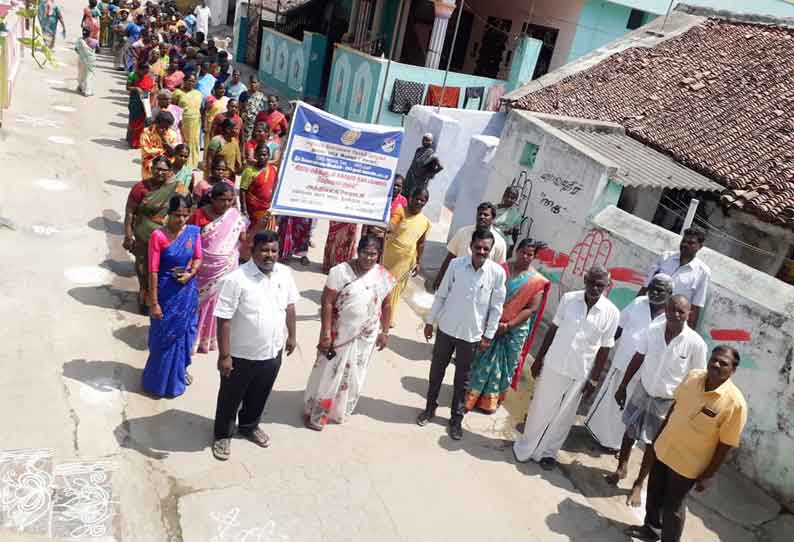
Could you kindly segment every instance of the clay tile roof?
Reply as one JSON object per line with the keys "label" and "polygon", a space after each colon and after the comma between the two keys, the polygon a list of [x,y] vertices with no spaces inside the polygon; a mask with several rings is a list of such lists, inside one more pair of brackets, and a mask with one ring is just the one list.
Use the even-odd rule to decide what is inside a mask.
{"label": "clay tile roof", "polygon": [[766,221],[794,228],[794,28],[734,22],[718,19],[709,19],[684,33],[650,48],[631,48],[615,54],[592,67],[517,99],[512,107],[538,112],[614,122],[624,125],[627,134],[726,187],[721,199],[725,206],[740,208]]}

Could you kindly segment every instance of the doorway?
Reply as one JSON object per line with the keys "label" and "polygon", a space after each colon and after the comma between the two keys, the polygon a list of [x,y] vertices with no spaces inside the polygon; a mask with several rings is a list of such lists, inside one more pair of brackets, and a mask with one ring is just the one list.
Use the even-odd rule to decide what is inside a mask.
{"label": "doorway", "polygon": [[434,4],[428,0],[416,0],[411,3],[405,27],[403,45],[399,60],[403,63],[419,66],[425,66],[427,53],[435,17],[435,11]]}
{"label": "doorway", "polygon": [[233,27],[235,22],[236,10],[236,0],[228,0],[228,4],[226,20],[226,25]]}
{"label": "doorway", "polygon": [[[465,60],[465,56],[470,39],[474,16],[471,11],[464,10],[461,15],[457,38],[455,42],[455,47],[452,53],[452,60],[450,66],[451,71],[461,71]],[[440,60],[439,69],[446,69],[450,51],[455,34],[454,30],[458,15],[459,6],[453,13],[449,20],[449,24]]]}
{"label": "doorway", "polygon": [[497,78],[500,70],[502,61],[507,43],[507,39],[512,26],[512,20],[489,16],[487,19],[487,25],[482,37],[477,60],[475,66],[474,74],[480,76],[492,78]]}
{"label": "doorway", "polygon": [[544,75],[549,72],[552,58],[560,29],[533,24],[525,23],[524,33],[531,38],[541,41],[542,45],[538,57],[532,79],[536,79]]}

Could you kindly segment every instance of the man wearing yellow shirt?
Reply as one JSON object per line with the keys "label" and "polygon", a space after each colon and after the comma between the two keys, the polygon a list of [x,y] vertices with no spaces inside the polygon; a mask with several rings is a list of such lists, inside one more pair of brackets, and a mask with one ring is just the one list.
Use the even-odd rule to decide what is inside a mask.
{"label": "man wearing yellow shirt", "polygon": [[739,353],[732,347],[720,345],[713,349],[706,371],[693,370],[674,392],[674,402],[654,444],[656,460],[651,469],[647,493],[645,525],[628,527],[625,534],[641,540],[671,542],[680,542],[685,518],[685,498],[692,486],[699,492],[703,491],[709,484],[732,448],[738,447],[747,416],[747,406],[741,391],[730,381],[740,362]]}

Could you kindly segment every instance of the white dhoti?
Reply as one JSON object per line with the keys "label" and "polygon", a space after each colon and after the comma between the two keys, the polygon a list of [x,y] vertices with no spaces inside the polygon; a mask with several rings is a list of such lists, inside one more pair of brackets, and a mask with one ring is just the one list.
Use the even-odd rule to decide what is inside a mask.
{"label": "white dhoti", "polygon": [[522,435],[514,444],[513,448],[516,458],[522,462],[530,460],[539,461],[545,457],[556,458],[557,453],[564,443],[576,419],[576,415],[586,381],[573,379],[558,373],[548,368],[544,368],[536,384],[533,397],[529,409],[524,431]]}
{"label": "white dhoti", "polygon": [[[609,372],[606,380],[601,387],[592,405],[585,421],[585,426],[597,442],[602,446],[609,449],[619,449],[626,429],[622,419],[623,413],[614,398],[615,394],[621,383],[625,373],[623,369],[613,368]],[[631,398],[639,378],[635,375],[630,382],[627,388],[627,398]]]}

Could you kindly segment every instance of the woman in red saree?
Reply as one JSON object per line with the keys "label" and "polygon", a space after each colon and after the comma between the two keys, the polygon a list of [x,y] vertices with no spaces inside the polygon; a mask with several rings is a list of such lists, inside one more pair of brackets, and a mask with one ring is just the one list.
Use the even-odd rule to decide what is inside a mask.
{"label": "woman in red saree", "polygon": [[150,115],[149,95],[155,87],[155,82],[149,75],[149,64],[143,63],[137,66],[135,71],[131,73],[128,77],[126,88],[130,92],[128,106],[129,116],[127,134],[127,140],[131,148],[140,148],[140,138],[146,124],[146,120]]}
{"label": "woman in red saree", "polygon": [[97,0],[89,0],[88,5],[83,11],[82,28],[89,30],[89,37],[96,40],[99,40],[100,34],[101,22],[100,24],[101,13],[97,5],[98,4]]}
{"label": "woman in red saree", "polygon": [[257,114],[254,122],[266,122],[271,132],[277,136],[283,136],[288,132],[289,124],[285,115],[279,111],[278,106],[279,102],[278,97],[274,95],[270,95],[268,98],[268,109]]}
{"label": "woman in red saree", "polygon": [[478,353],[471,367],[470,378],[470,388],[467,392],[465,405],[467,410],[478,409],[487,413],[494,413],[504,400],[509,388],[517,389],[523,367],[524,360],[532,343],[537,328],[542,318],[549,289],[551,285],[550,281],[532,268],[531,264],[537,250],[544,245],[525,238],[518,244],[513,259],[502,264],[507,274],[507,296],[496,335],[491,345],[486,351]]}
{"label": "woman in red saree", "polygon": [[327,274],[331,268],[339,264],[350,260],[353,258],[358,225],[354,223],[350,223],[330,221],[328,234],[325,245],[323,265],[323,272]]}
{"label": "woman in red saree", "polygon": [[252,240],[257,231],[266,230],[277,231],[278,227],[276,219],[270,212],[270,208],[273,194],[277,180],[277,168],[269,162],[269,149],[267,143],[260,143],[255,152],[257,159],[256,169],[258,173],[246,177],[240,188],[245,211],[250,219],[249,236]]}

